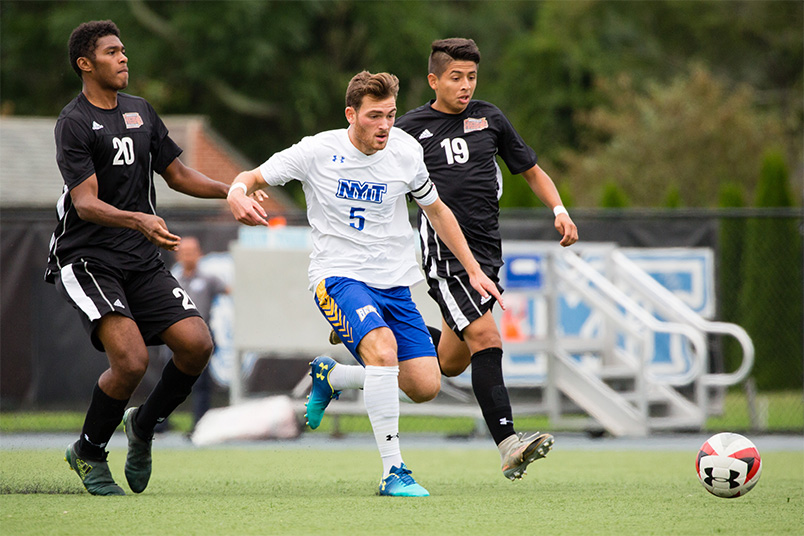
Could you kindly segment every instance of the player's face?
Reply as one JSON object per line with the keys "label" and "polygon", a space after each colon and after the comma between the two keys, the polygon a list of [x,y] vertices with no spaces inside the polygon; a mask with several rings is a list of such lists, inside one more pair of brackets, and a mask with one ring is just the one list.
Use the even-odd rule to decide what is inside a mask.
{"label": "player's face", "polygon": [[436,100],[433,106],[436,110],[448,113],[457,114],[463,112],[469,104],[475,90],[477,81],[477,63],[470,61],[459,60],[451,62],[441,76],[437,77],[432,73],[428,75],[428,82],[436,94]]}
{"label": "player's face", "polygon": [[90,74],[99,85],[106,89],[115,90],[123,90],[128,86],[129,75],[124,45],[118,37],[113,35],[109,35],[99,38],[96,43],[95,56],[89,63],[92,69]]}
{"label": "player's face", "polygon": [[394,123],[396,111],[396,102],[394,96],[379,100],[369,96],[364,96],[360,108],[356,110],[352,107],[346,107],[346,117],[350,124],[349,137],[354,146],[365,154],[370,155],[386,147],[391,129]]}
{"label": "player's face", "polygon": [[202,255],[200,245],[198,240],[192,237],[185,237],[179,245],[175,256],[186,272],[191,272],[195,270]]}

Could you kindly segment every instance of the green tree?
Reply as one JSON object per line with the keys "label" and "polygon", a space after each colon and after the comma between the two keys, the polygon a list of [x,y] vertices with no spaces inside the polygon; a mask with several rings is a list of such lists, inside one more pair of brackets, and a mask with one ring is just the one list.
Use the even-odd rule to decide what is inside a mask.
{"label": "green tree", "polygon": [[571,186],[567,181],[558,180],[556,185],[560,196],[563,203],[565,207],[570,208],[575,206],[575,201]]}
{"label": "green tree", "polygon": [[603,186],[600,204],[600,208],[625,208],[629,206],[630,202],[627,195],[617,182],[611,180],[606,182]]}
{"label": "green tree", "polygon": [[[742,267],[744,260],[743,254],[745,246],[746,219],[739,217],[723,216],[720,220],[718,248],[718,263],[717,270],[719,318],[726,322],[735,323],[740,323],[739,306],[739,298],[741,291]],[[727,183],[721,187],[719,199],[719,206],[724,209],[732,209],[745,207],[744,192],[742,187],[735,183]],[[739,366],[740,354],[741,350],[737,342],[731,338],[726,338],[723,342],[724,361],[727,371],[734,371]]]}
{"label": "green tree", "polygon": [[639,91],[629,77],[621,76],[614,82],[602,82],[600,88],[611,105],[597,107],[592,112],[577,116],[588,132],[582,150],[565,152],[566,173],[584,196],[578,202],[589,205],[600,193],[599,176],[617,177],[628,196],[639,206],[656,206],[662,203],[661,195],[668,183],[678,185],[684,206],[715,206],[720,182],[729,181],[740,182],[752,191],[757,176],[750,170],[759,168],[761,155],[767,146],[781,144],[783,128],[779,120],[764,113],[754,106],[755,95],[747,85],[731,91],[702,66],[697,66],[686,76],[678,78],[668,85],[651,83],[645,93]]}
{"label": "green tree", "polygon": [[[740,309],[742,324],[754,341],[756,356],[753,374],[760,389],[800,388],[802,380],[802,268],[802,238],[797,228],[798,221],[790,218],[769,217],[751,219],[747,224]],[[783,155],[773,150],[764,156],[755,204],[759,207],[789,207],[793,204],[788,182],[788,171]]]}
{"label": "green tree", "polygon": [[667,190],[664,197],[663,206],[667,208],[679,208],[683,206],[683,202],[680,190],[676,185],[671,185]]}
{"label": "green tree", "polygon": [[[615,81],[625,72],[630,76],[633,95],[644,95],[651,88],[666,86],[677,80],[690,77],[691,65],[701,65],[723,86],[725,95],[742,86],[751,87],[750,104],[773,114],[784,128],[788,153],[800,158],[804,128],[802,84],[804,4],[797,2],[732,1],[726,2],[629,1],[551,1],[541,2],[529,33],[510,42],[499,61],[500,67],[492,81],[489,99],[501,105],[524,138],[536,148],[544,165],[559,169],[558,178],[565,177],[576,185],[575,167],[567,172],[564,156],[568,150],[583,154],[590,149],[588,143],[609,141],[611,133],[589,132],[590,126],[582,120],[592,109],[602,107],[612,99],[607,86],[598,86],[598,80]],[[707,155],[708,146],[692,147],[693,154],[673,155],[697,162],[698,178],[717,183],[731,179],[727,176],[708,178],[712,155]],[[599,198],[601,185],[591,180],[577,188],[579,205],[592,205]],[[702,201],[680,184],[685,206],[715,205],[717,187]],[[616,176],[624,182],[642,183],[651,169],[650,162],[636,176],[605,172],[601,176]],[[711,103],[696,104],[697,94],[687,94],[688,104],[704,113]],[[661,199],[644,200],[630,192],[635,205],[659,205]],[[481,72],[481,84],[488,84],[487,63]],[[750,150],[734,144],[734,154]],[[657,196],[663,189],[649,188]],[[665,140],[651,139],[660,145]]]}
{"label": "green tree", "polygon": [[[594,205],[600,196],[600,185],[591,180],[578,185],[562,158],[567,151],[594,150],[592,142],[607,142],[611,136],[577,120],[613,100],[598,80],[611,81],[628,72],[636,95],[642,96],[690,75],[692,63],[700,64],[724,87],[723,97],[750,86],[751,105],[783,119],[786,151],[799,160],[804,120],[802,86],[804,2],[709,1],[585,1],[430,2],[406,0],[381,2],[311,0],[303,2],[250,0],[193,2],[188,0],[162,2],[139,0],[99,3],[80,0],[38,1],[3,0],[0,4],[0,111],[5,114],[54,116],[78,92],[79,84],[67,63],[66,41],[70,31],[82,21],[111,17],[120,27],[130,55],[131,92],[149,99],[161,114],[203,114],[236,147],[255,162],[315,131],[343,126],[343,90],[350,76],[361,69],[393,71],[401,79],[400,114],[433,98],[425,76],[430,41],[449,36],[474,37],[483,52],[477,98],[497,103],[536,152],[558,184],[567,179],[573,185],[578,205]],[[540,205],[521,180],[506,175],[502,205]],[[710,163],[703,146],[696,155],[675,155],[694,160],[707,174]],[[650,167],[631,177],[607,172],[600,176],[641,183]],[[696,206],[687,187],[678,183],[685,205]],[[699,109],[698,94],[685,95],[691,107]],[[746,156],[754,148],[737,145],[733,152]],[[750,167],[753,162],[742,162],[734,169]],[[630,191],[635,205],[644,202]],[[739,180],[725,175],[714,181]],[[714,194],[704,202],[714,204]]]}

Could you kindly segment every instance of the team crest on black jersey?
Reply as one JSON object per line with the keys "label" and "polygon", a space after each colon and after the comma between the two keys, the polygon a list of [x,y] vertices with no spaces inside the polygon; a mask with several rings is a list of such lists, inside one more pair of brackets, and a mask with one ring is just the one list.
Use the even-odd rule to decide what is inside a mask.
{"label": "team crest on black jersey", "polygon": [[130,113],[124,113],[123,116],[125,123],[127,129],[139,128],[144,124],[143,120],[138,112],[132,112]]}
{"label": "team crest on black jersey", "polygon": [[488,128],[488,120],[484,117],[482,118],[468,118],[464,120],[464,133],[479,131]]}

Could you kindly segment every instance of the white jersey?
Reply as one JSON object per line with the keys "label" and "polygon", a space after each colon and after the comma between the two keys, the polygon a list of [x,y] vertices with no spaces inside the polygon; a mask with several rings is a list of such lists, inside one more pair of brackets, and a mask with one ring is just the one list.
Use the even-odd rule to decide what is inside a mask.
{"label": "white jersey", "polygon": [[431,181],[423,157],[423,150],[414,138],[398,128],[392,128],[386,148],[368,156],[355,147],[349,139],[347,129],[326,131],[303,139],[291,147],[275,154],[259,167],[262,176],[269,185],[278,186],[294,179],[302,182],[306,200],[308,220],[312,228],[313,250],[308,272],[311,290],[325,277],[348,277],[380,289],[413,285],[422,279],[415,255],[415,235],[409,220],[405,196],[410,192],[420,205],[430,205],[439,198]]}

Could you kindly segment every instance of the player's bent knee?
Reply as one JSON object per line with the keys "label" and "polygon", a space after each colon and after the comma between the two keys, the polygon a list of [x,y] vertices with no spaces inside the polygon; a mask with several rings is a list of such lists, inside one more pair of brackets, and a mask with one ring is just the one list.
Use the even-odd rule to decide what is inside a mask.
{"label": "player's bent knee", "polygon": [[434,399],[438,394],[440,390],[440,385],[439,385],[425,392],[421,393],[421,395],[415,399],[412,400],[417,403],[421,403],[430,401]]}
{"label": "player's bent knee", "polygon": [[179,369],[189,374],[195,375],[200,374],[208,363],[214,348],[211,339],[207,343],[203,341],[199,341],[189,344],[174,352],[174,359]]}
{"label": "player's bent knee", "polygon": [[361,356],[366,365],[388,367],[393,367],[399,365],[395,348],[386,348],[382,349],[375,349],[371,352],[362,353]]}
{"label": "player's bent knee", "polygon": [[135,352],[119,355],[109,355],[112,372],[118,377],[126,383],[138,383],[144,376],[147,370],[149,362],[149,358],[147,352]]}
{"label": "player's bent knee", "polygon": [[210,335],[195,342],[192,349],[192,354],[197,356],[206,363],[211,356],[214,350],[214,345]]}
{"label": "player's bent knee", "polygon": [[455,377],[461,374],[465,371],[467,367],[462,365],[452,364],[447,364],[441,363],[441,372],[443,376],[450,377]]}
{"label": "player's bent knee", "polygon": [[434,399],[440,391],[440,379],[436,378],[435,381],[418,381],[415,386],[409,387],[406,391],[406,393],[411,400],[416,403],[420,403],[427,402]]}
{"label": "player's bent knee", "polygon": [[174,349],[174,354],[178,354],[193,362],[202,362],[206,363],[214,351],[214,345],[211,337],[208,331],[199,332],[190,337],[186,337],[179,341],[178,347]]}

